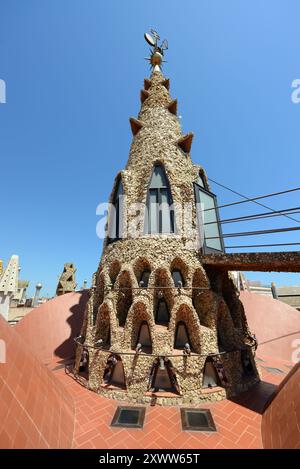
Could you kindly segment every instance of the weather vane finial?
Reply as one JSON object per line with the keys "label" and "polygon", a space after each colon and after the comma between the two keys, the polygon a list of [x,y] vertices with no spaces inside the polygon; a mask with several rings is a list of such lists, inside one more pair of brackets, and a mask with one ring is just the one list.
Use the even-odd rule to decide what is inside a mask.
{"label": "weather vane finial", "polygon": [[151,34],[147,33],[144,34],[144,37],[147,42],[151,47],[150,52],[150,57],[145,58],[151,63],[151,68],[155,70],[160,70],[160,68],[161,64],[165,62],[163,59],[164,55],[164,50],[168,50],[168,43],[166,39],[162,41],[163,42],[159,45],[158,46],[158,41],[160,41],[160,37],[157,32],[153,29],[150,29]]}

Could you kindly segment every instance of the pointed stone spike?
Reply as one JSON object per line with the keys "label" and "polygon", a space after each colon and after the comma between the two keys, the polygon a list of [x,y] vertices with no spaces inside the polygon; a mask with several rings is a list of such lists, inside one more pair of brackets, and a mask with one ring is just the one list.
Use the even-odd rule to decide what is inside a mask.
{"label": "pointed stone spike", "polygon": [[136,119],[131,117],[129,120],[133,136],[135,136],[139,131],[142,127],[143,126],[142,122]]}
{"label": "pointed stone spike", "polygon": [[148,98],[149,94],[149,92],[145,90],[141,90],[141,94],[140,99],[141,97],[141,103],[142,103]]}
{"label": "pointed stone spike", "polygon": [[193,137],[194,136],[193,133],[188,133],[177,141],[178,146],[186,153],[190,153]]}
{"label": "pointed stone spike", "polygon": [[166,80],[162,81],[162,85],[168,90],[170,89],[170,80],[168,79],[164,79]]}
{"label": "pointed stone spike", "polygon": [[147,90],[150,88],[151,84],[151,80],[150,80],[147,78],[145,78],[144,81],[144,89]]}
{"label": "pointed stone spike", "polygon": [[172,101],[171,102],[168,106],[167,109],[168,107],[169,112],[175,115],[177,115],[177,99],[176,99]]}

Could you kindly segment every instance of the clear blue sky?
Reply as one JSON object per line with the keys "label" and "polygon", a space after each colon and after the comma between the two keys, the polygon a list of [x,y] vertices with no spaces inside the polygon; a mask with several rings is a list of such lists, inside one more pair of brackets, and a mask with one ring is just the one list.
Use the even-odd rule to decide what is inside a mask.
{"label": "clear blue sky", "polygon": [[[5,80],[7,87],[7,103],[0,106],[1,203],[0,256],[6,262],[12,253],[19,254],[22,267],[22,278],[30,279],[32,287],[38,280],[44,284],[43,292],[52,295],[64,262],[74,262],[78,270],[77,278],[80,286],[97,269],[103,243],[96,237],[96,205],[108,199],[115,175],[126,163],[131,140],[128,117],[137,115],[139,108],[139,94],[144,78],[149,75],[149,66],[143,59],[148,53],[148,47],[143,38],[143,32],[154,26],[170,42],[164,74],[171,78],[171,95],[178,98],[183,130],[195,132],[192,159],[205,167],[209,176],[249,196],[254,196],[299,186],[300,106],[291,102],[292,80],[300,78],[299,37],[300,2],[296,0],[253,0],[249,2],[238,0],[136,1],[112,0],[108,2],[97,0],[0,0],[0,78]],[[226,226],[225,232],[298,225],[279,216],[279,219]],[[288,196],[265,200],[275,209],[298,206],[300,198],[297,192]],[[268,281],[272,278],[279,283],[300,283],[299,274],[254,274],[250,277]],[[256,238],[255,242],[299,242],[299,232],[289,234]],[[225,217],[264,211],[258,207],[243,204],[239,208],[225,209],[221,215]],[[238,199],[213,185],[220,204]],[[253,238],[239,238],[234,242],[248,244]]]}

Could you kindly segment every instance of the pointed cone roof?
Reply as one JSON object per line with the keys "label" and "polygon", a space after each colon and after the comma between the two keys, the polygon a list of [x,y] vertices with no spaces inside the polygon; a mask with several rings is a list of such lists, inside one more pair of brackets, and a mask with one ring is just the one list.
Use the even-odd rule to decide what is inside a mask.
{"label": "pointed cone roof", "polygon": [[[165,77],[160,69],[154,69],[150,77],[144,80],[144,87],[140,93],[141,107],[137,118],[130,118],[130,124],[133,135],[133,139],[129,158],[126,170],[130,169],[131,165],[135,165],[142,158],[144,161],[149,156],[152,160],[159,159],[159,153],[165,154],[177,153],[178,158],[182,159],[182,152],[189,153],[191,148],[192,134],[184,135],[181,130],[180,121],[177,116],[177,99],[172,98],[169,91],[170,85],[170,80]],[[156,151],[159,144],[160,151]],[[152,148],[151,155],[149,149]],[[187,138],[187,144],[185,144]]]}

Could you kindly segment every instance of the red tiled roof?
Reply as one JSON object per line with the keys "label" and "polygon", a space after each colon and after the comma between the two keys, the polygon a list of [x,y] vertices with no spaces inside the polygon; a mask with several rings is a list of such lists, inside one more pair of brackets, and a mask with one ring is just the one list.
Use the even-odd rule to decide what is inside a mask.
{"label": "red tiled roof", "polygon": [[74,403],[72,397],[52,372],[35,357],[29,349],[28,345],[0,315],[0,337],[5,345],[6,353],[6,363],[0,363],[0,388],[1,392],[0,415],[0,448],[48,448],[56,447],[61,448],[70,447],[73,438],[74,424]]}
{"label": "red tiled roof", "polygon": [[[105,398],[83,387],[64,372],[63,362],[73,354],[74,348],[72,339],[80,330],[87,294],[70,293],[50,301],[29,313],[15,328],[11,328],[0,317],[0,336],[7,344],[7,364],[0,364],[0,448],[18,447],[27,448],[33,447],[114,448],[188,448],[262,448],[262,438],[266,447],[300,447],[299,426],[299,408],[298,400],[300,381],[299,367],[285,382],[284,378],[290,370],[291,363],[262,355],[263,345],[258,348],[259,363],[262,373],[262,382],[247,392],[231,400],[225,400],[199,406],[211,410],[217,429],[215,433],[181,431],[180,407],[147,407],[144,429],[111,428],[110,424],[116,408],[120,403]],[[272,310],[262,309],[261,297],[251,294],[250,303],[244,302],[249,318],[249,308],[261,308],[262,332],[273,325]],[[286,315],[275,313],[282,327],[274,332],[284,331]],[[283,381],[282,388],[272,401],[270,399],[278,384]],[[271,402],[263,416],[263,435],[261,431],[262,413],[267,402]],[[277,347],[271,347],[270,351],[274,354]],[[48,369],[41,362],[49,362]],[[269,307],[276,300],[270,300]]]}
{"label": "red tiled roof", "polygon": [[260,363],[265,367],[278,367],[282,370],[282,374],[272,374],[261,368],[263,381],[249,391],[232,400],[224,400],[212,403],[207,403],[196,407],[210,409],[217,428],[217,433],[191,432],[181,430],[180,410],[178,406],[171,407],[151,406],[147,407],[145,421],[143,429],[130,429],[109,427],[118,405],[126,405],[126,403],[107,399],[100,395],[88,390],[64,373],[63,368],[57,368],[55,361],[49,366],[74,398],[76,409],[76,416],[73,448],[114,448],[121,449],[132,448],[167,449],[244,448],[262,448],[261,427],[262,414],[265,404],[276,389],[276,387],[289,371],[287,362],[264,358]]}
{"label": "red tiled roof", "polygon": [[55,298],[45,303],[34,309],[15,325],[16,330],[30,346],[43,363],[47,363],[57,357],[63,359],[70,358],[73,354],[75,350],[73,338],[79,334],[82,324],[84,311],[88,298],[88,291],[69,293]]}
{"label": "red tiled roof", "polygon": [[256,334],[260,347],[260,353],[265,355],[284,360],[292,361],[292,354],[295,349],[292,345],[294,340],[300,337],[300,312],[286,304],[280,301],[267,296],[254,294],[249,292],[241,292],[240,298],[243,304],[251,332]]}

